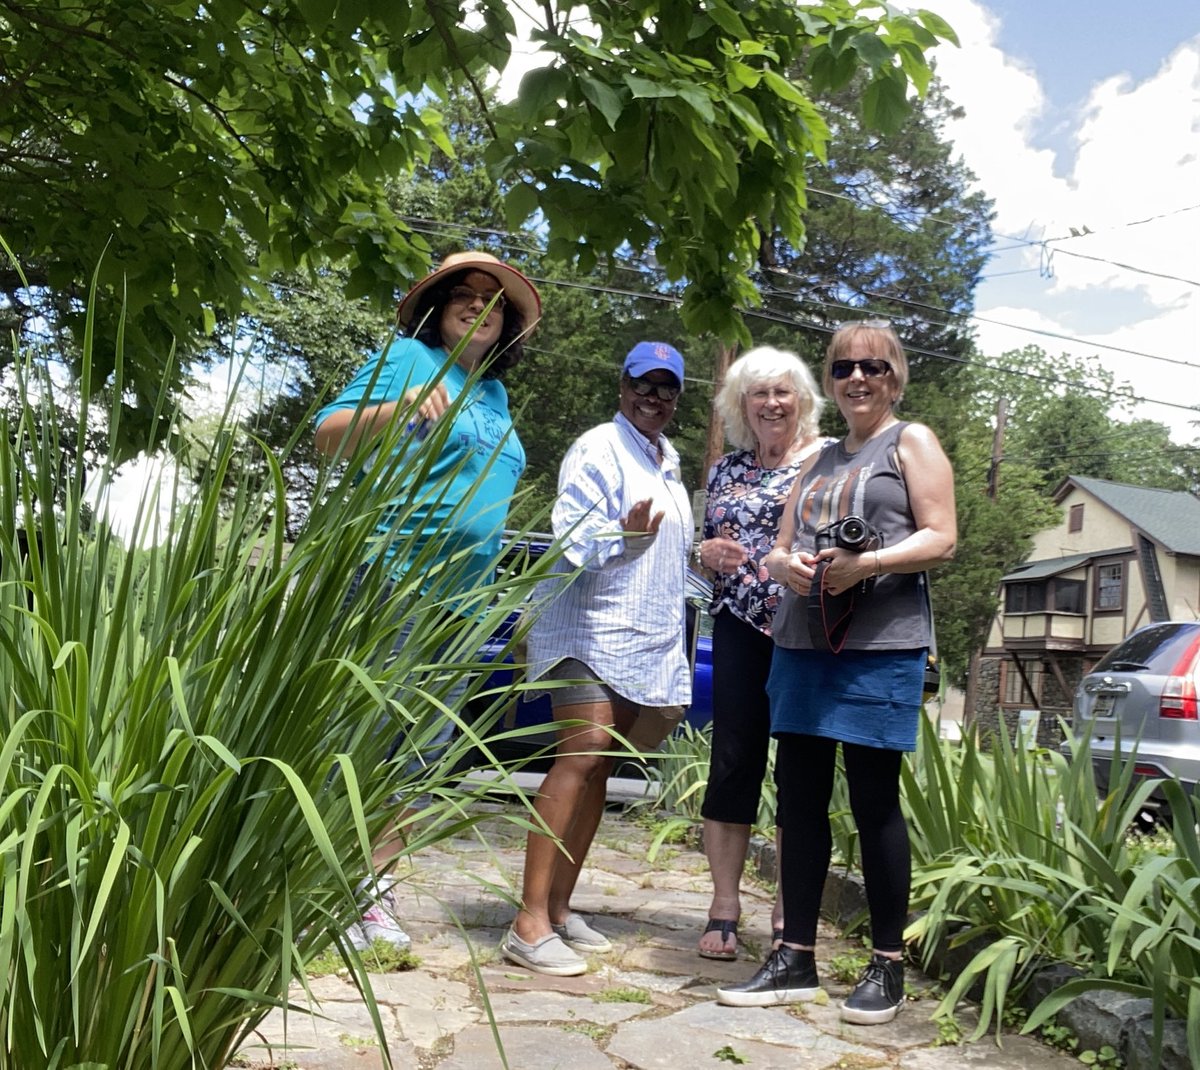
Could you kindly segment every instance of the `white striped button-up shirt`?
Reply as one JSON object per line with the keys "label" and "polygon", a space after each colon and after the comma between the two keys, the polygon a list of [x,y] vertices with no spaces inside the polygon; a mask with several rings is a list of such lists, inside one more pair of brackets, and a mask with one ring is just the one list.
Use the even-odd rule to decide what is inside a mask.
{"label": "white striped button-up shirt", "polygon": [[[575,575],[540,583],[534,600],[539,614],[529,633],[530,678],[539,678],[558,662],[569,657],[583,662],[606,684],[629,701],[650,706],[688,705],[691,698],[691,677],[684,647],[686,570],[694,531],[689,497],[681,481],[678,454],[664,436],[659,438],[662,454],[620,413],[611,422],[589,430],[574,442],[559,468],[558,495],[552,514],[553,531],[567,552],[555,571]],[[652,499],[651,517],[661,509],[665,514],[656,537],[625,537],[620,521],[639,500]]]}

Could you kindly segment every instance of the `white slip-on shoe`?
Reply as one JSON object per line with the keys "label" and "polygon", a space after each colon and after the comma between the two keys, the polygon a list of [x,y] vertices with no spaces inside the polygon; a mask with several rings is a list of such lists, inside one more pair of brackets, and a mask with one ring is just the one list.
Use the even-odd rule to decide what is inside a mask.
{"label": "white slip-on shoe", "polygon": [[581,954],[602,953],[612,950],[613,945],[605,936],[594,928],[579,913],[568,913],[564,923],[552,925],[553,930],[569,948]]}
{"label": "white slip-on shoe", "polygon": [[558,933],[552,933],[532,944],[522,941],[510,927],[501,944],[500,951],[504,958],[538,973],[554,976],[577,976],[587,972],[587,963],[563,942]]}

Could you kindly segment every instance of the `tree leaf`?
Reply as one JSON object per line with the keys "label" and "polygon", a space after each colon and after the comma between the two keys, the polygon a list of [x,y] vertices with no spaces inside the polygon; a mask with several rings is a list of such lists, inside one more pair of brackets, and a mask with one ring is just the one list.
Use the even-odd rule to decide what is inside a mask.
{"label": "tree leaf", "polygon": [[567,71],[557,66],[547,66],[530,69],[522,78],[518,90],[517,102],[522,114],[531,119],[557,109],[559,100],[567,98],[570,86],[570,77]]}
{"label": "tree leaf", "polygon": [[619,95],[609,84],[587,75],[578,75],[577,80],[580,89],[586,99],[602,114],[610,129],[614,129],[622,111],[622,103]]}
{"label": "tree leaf", "polygon": [[514,185],[505,196],[505,209],[508,226],[514,230],[518,230],[538,208],[538,192],[532,184],[522,182]]}
{"label": "tree leaf", "polygon": [[900,129],[910,109],[905,90],[906,84],[902,77],[896,77],[894,72],[890,70],[873,79],[867,86],[862,99],[863,120],[868,126],[884,133],[893,133]]}

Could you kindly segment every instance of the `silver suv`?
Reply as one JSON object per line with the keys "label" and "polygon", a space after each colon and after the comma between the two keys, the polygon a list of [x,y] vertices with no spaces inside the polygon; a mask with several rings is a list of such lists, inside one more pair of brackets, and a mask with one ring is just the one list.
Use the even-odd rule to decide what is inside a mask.
{"label": "silver suv", "polygon": [[1200,720],[1197,701],[1200,688],[1200,621],[1154,623],[1135,631],[1103,657],[1077,687],[1074,699],[1074,730],[1076,737],[1091,733],[1091,751],[1099,788],[1108,791],[1111,760],[1119,739],[1121,755],[1133,758],[1135,778],[1177,778],[1190,794],[1200,780]]}

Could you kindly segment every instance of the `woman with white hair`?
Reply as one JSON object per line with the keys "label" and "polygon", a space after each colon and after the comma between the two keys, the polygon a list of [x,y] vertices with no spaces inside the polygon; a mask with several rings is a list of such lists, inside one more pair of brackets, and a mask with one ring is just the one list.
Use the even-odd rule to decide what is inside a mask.
{"label": "woman with white hair", "polygon": [[[803,463],[826,442],[817,435],[823,400],[810,371],[794,353],[758,346],[731,365],[715,400],[729,440],[736,448],[717,461],[709,475],[700,563],[714,575],[713,619],[713,721],[710,772],[703,808],[704,844],[714,885],[708,925],[699,942],[699,955],[715,959],[736,959],[741,880],[752,825],[757,816],[768,754],[770,719],[766,683],[773,653],[772,622],[783,588],[767,574],[762,562],[777,538],[783,508]],[[778,895],[772,917],[773,941],[778,941],[783,926],[782,899]]]}

